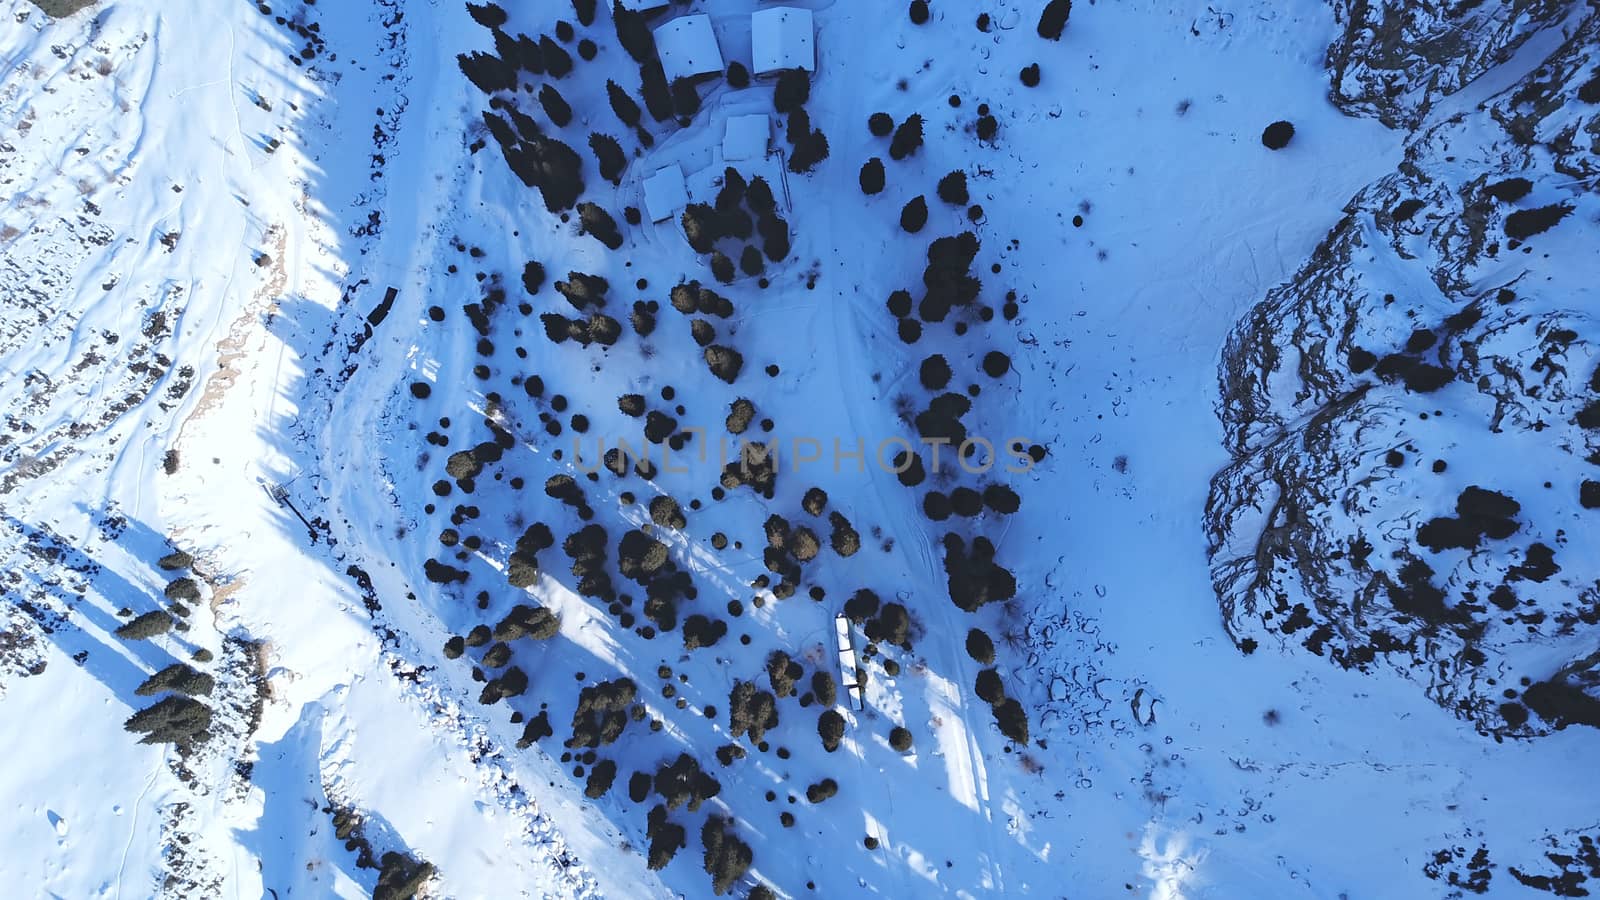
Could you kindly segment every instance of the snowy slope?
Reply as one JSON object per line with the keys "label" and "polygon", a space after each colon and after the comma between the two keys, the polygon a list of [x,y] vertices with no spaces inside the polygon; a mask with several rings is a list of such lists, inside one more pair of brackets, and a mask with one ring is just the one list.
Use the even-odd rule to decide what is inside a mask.
{"label": "snowy slope", "polygon": [[[784,156],[737,164],[774,193],[792,246],[755,275],[719,285],[677,222],[627,224],[644,180],[676,163],[699,200],[723,187],[722,129],[729,116],[771,114],[775,147],[790,152],[771,80],[697,86],[698,110],[620,123],[606,95],[612,79],[643,103],[610,11],[580,20],[583,3],[510,4],[497,47],[459,1],[252,5],[118,0],[55,22],[21,0],[0,0],[0,717],[19,738],[1,778],[17,834],[0,870],[28,896],[369,896],[386,852],[434,866],[428,897],[711,896],[702,828],[714,815],[752,851],[731,893],[781,896],[1520,897],[1593,857],[1594,803],[1575,786],[1595,753],[1594,729],[1539,727],[1493,740],[1455,702],[1468,691],[1452,673],[1338,666],[1257,624],[1270,499],[1300,489],[1302,509],[1359,490],[1362,514],[1325,512],[1292,546],[1323,562],[1356,526],[1445,514],[1459,491],[1492,478],[1520,501],[1529,526],[1564,532],[1563,575],[1530,601],[1554,615],[1592,568],[1576,492],[1586,452],[1576,424],[1594,361],[1581,340],[1562,341],[1560,391],[1502,392],[1511,449],[1479,449],[1489,404],[1465,387],[1492,359],[1532,365],[1553,331],[1584,318],[1591,281],[1594,106],[1571,96],[1593,75],[1594,15],[1575,4],[1493,4],[1451,20],[1431,7],[1373,27],[1370,5],[1079,3],[1059,42],[1035,31],[1042,2],[939,3],[916,25],[902,4],[794,3],[815,11],[818,70],[804,105],[829,157],[809,173],[786,172]],[[1376,384],[1363,396],[1388,398],[1369,416],[1337,417],[1349,348],[1404,343],[1405,312],[1375,306],[1379,280],[1433,298],[1432,313],[1505,284],[1548,279],[1474,327],[1437,436],[1454,452],[1447,482],[1395,472],[1384,452],[1412,439],[1414,396]],[[873,459],[883,441],[914,442],[934,396],[968,396],[967,433],[1048,450],[1024,472],[944,470],[913,488]],[[909,611],[904,647],[878,641],[879,620],[851,631],[869,681],[833,753],[819,739],[813,672],[836,676],[834,618],[858,590]],[[615,217],[618,250],[582,231],[509,168],[484,113],[510,120],[527,146],[554,137],[582,158],[583,197]],[[138,743],[122,722],[154,699],[134,689],[176,661],[214,676],[209,735],[189,748]],[[1516,207],[1572,203],[1516,270],[1473,247],[1503,213],[1456,207],[1494,178],[1535,170],[1534,193]],[[921,297],[929,241],[970,230],[978,240],[974,305],[927,318],[913,342],[888,300],[902,289]],[[688,754],[717,782],[715,796],[665,811],[685,845],[660,869],[649,867],[652,809],[630,783]],[[1531,638],[1496,630],[1492,664],[1549,678],[1592,654],[1592,632],[1557,619]],[[946,534],[987,539],[1017,596],[966,612],[950,599]],[[516,51],[546,35],[571,56],[572,72],[543,71],[491,99],[464,77],[457,55]],[[796,696],[780,698],[764,741],[733,735],[729,694],[740,681],[772,689],[766,661],[781,650],[800,665]],[[721,478],[735,398],[755,403],[746,438],[779,441],[771,496]],[[1029,740],[1008,740],[973,684],[985,666],[967,653],[970,628],[994,639],[994,670],[1028,716]],[[614,742],[564,746],[581,722],[580,690],[629,678],[635,685]],[[494,628],[520,604],[546,607],[561,619],[550,640],[508,639],[494,667],[484,646],[446,649],[476,626]],[[1004,483],[1021,508],[930,519],[928,495]],[[740,0],[702,0],[727,61],[750,62],[749,10]],[[613,343],[552,342],[539,316],[605,313],[621,323]],[[634,394],[687,438],[679,453],[647,440],[618,397]],[[867,117],[924,117],[925,145],[903,161]],[[523,589],[509,583],[512,552],[535,522],[554,539]],[[180,625],[147,642],[112,633],[130,617],[181,604]],[[608,279],[604,307],[579,310],[555,289],[575,271]],[[594,466],[619,440],[650,449],[656,471],[623,475]],[[672,287],[693,280],[731,302],[731,315],[673,308]],[[605,529],[605,562],[574,564],[563,544],[587,524]],[[625,166],[614,185],[587,147],[591,132],[616,138]],[[744,365],[732,382],[715,376],[699,339],[738,349]],[[936,184],[963,170],[972,212],[940,201]],[[726,624],[715,645],[688,648],[691,615]],[[479,695],[514,666],[526,690],[492,703]],[[1268,123],[1291,119],[1296,137],[1284,151],[1261,144]],[[836,512],[860,535],[848,556],[828,544]],[[882,157],[887,186],[863,197],[859,170]],[[906,234],[901,207],[925,195],[929,221]],[[1562,472],[1561,501],[1535,502],[1546,469]],[[1366,624],[1319,607],[1349,645]],[[930,354],[954,371],[933,390],[919,376]],[[1326,355],[1297,385],[1280,359]],[[546,83],[572,108],[562,125],[537,95]],[[1420,664],[1463,658],[1459,644],[1431,643]],[[585,797],[596,762],[616,764],[601,796]],[[678,502],[684,522],[652,521],[651,500]],[[1348,587],[1325,577],[1294,588],[1338,597]],[[793,528],[820,538],[817,556],[796,552]],[[838,793],[813,803],[806,788],[831,778]],[[1392,212],[1411,196],[1426,202],[1408,217]],[[1029,88],[1018,71],[1037,62],[1041,81]]]}

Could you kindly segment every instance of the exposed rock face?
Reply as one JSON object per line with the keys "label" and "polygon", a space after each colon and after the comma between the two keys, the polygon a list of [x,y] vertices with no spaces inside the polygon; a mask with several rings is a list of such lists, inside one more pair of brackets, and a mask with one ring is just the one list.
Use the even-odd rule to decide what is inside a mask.
{"label": "exposed rock face", "polygon": [[1327,61],[1332,79],[1331,100],[1348,114],[1373,116],[1390,127],[1415,128],[1438,99],[1453,93],[1492,67],[1507,60],[1529,38],[1542,29],[1562,21],[1577,4],[1576,0],[1510,0],[1501,3],[1441,2],[1437,0],[1334,0],[1332,5],[1342,32],[1329,48]]}
{"label": "exposed rock face", "polygon": [[[1240,647],[1296,646],[1349,668],[1393,667],[1487,734],[1529,737],[1577,723],[1600,726],[1600,508],[1600,440],[1600,103],[1587,102],[1600,60],[1600,8],[1590,8],[1577,31],[1539,66],[1477,109],[1446,120],[1414,136],[1397,171],[1363,190],[1293,281],[1275,288],[1239,323],[1224,349],[1221,414],[1234,462],[1214,478],[1206,521],[1214,580],[1228,629]],[[1558,4],[1514,3],[1453,18],[1448,33],[1482,51],[1435,64],[1430,43],[1374,32],[1363,49],[1341,44],[1344,60],[1333,59],[1335,84],[1348,89],[1352,73],[1403,72],[1419,92],[1413,110],[1507,51]],[[1415,10],[1403,18],[1424,31],[1433,20]]]}

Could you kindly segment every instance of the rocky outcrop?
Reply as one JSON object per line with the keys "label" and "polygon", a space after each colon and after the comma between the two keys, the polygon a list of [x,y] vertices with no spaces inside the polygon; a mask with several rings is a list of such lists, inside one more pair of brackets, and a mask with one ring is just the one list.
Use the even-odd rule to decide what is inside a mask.
{"label": "rocky outcrop", "polygon": [[[1391,667],[1421,685],[1433,700],[1496,736],[1536,736],[1570,724],[1600,725],[1600,474],[1600,198],[1600,103],[1590,101],[1600,55],[1600,10],[1593,10],[1551,57],[1479,108],[1447,119],[1414,136],[1397,171],[1363,190],[1295,278],[1271,291],[1235,328],[1224,351],[1220,411],[1234,461],[1214,478],[1206,521],[1213,577],[1229,632],[1244,650],[1281,645],[1357,669]],[[1470,60],[1434,65],[1426,42],[1397,62],[1379,42],[1335,71],[1336,86],[1353,71],[1401,71],[1428,88],[1415,107],[1465,76]],[[1531,2],[1465,14],[1482,28],[1484,45],[1510,46],[1547,8]]]}
{"label": "rocky outcrop", "polygon": [[1373,116],[1392,128],[1415,128],[1439,99],[1455,92],[1491,68],[1509,59],[1533,34],[1566,18],[1578,0],[1511,0],[1501,3],[1441,2],[1437,0],[1334,0],[1332,5],[1341,32],[1328,50],[1332,101],[1349,114]]}

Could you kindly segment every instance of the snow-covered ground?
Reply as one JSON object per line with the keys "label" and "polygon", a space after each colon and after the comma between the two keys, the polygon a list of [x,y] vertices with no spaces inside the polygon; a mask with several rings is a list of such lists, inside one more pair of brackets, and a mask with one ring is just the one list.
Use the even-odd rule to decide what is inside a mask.
{"label": "snow-covered ground", "polygon": [[[0,409],[0,536],[6,628],[0,635],[0,719],[11,736],[0,786],[13,825],[0,872],[24,896],[363,896],[379,878],[335,832],[336,812],[355,810],[373,854],[398,851],[435,865],[432,897],[708,896],[699,827],[716,813],[754,850],[738,896],[760,882],[782,896],[1409,897],[1444,895],[1436,853],[1499,844],[1537,868],[1540,835],[1591,824],[1595,803],[1580,787],[1597,736],[1579,727],[1530,742],[1490,742],[1391,673],[1342,672],[1307,654],[1238,651],[1222,628],[1201,526],[1211,477],[1229,461],[1216,415],[1219,352],[1240,315],[1301,267],[1355,193],[1399,165],[1405,136],[1327,102],[1333,11],[1316,4],[1079,3],[1060,43],[1037,36],[1037,2],[967,5],[939,1],[921,26],[898,4],[812,2],[819,66],[805,107],[831,152],[812,174],[787,173],[776,158],[740,170],[770,180],[794,240],[786,260],[719,290],[737,309],[711,324],[745,359],[734,385],[713,377],[667,291],[686,279],[714,282],[675,222],[623,226],[624,249],[612,252],[553,213],[512,174],[481,122],[488,100],[460,73],[457,53],[492,50],[490,35],[454,0],[300,5],[119,0],[52,22],[23,0],[0,0]],[[639,82],[605,11],[577,32],[599,48],[558,85],[575,122],[556,127],[527,93],[520,109],[584,156],[589,199],[621,218],[658,167],[680,164],[697,199],[714,195],[726,117],[772,110],[770,80],[739,91],[714,78],[690,124],[655,123],[646,149],[612,115],[603,86]],[[611,547],[663,492],[682,504],[687,527],[654,531],[698,590],[677,612],[724,619],[727,637],[691,651],[676,631],[647,638],[576,586],[560,542],[585,522],[541,488],[556,474],[574,475]],[[833,616],[862,587],[911,610],[914,641],[864,663],[872,678],[837,753],[819,746],[816,706],[782,698],[768,753],[729,735],[729,691],[738,680],[766,686],[770,651],[834,675]],[[948,472],[913,491],[873,464],[835,463],[832,446],[916,438],[920,362],[936,351],[956,370],[949,391],[980,385],[965,423],[972,434],[1045,445],[1049,456],[1023,474]],[[1016,320],[958,313],[904,344],[885,298],[918,285],[928,240],[969,229],[983,242],[972,269],[991,308],[1016,291]],[[192,753],[138,742],[121,724],[150,700],[133,692],[150,674],[204,648],[217,681],[211,737]],[[739,487],[714,500],[716,441],[733,398],[750,398],[787,454],[811,437],[823,459],[784,467],[771,501]],[[517,602],[549,606],[563,622],[554,640],[514,642],[527,693],[482,706],[471,658],[447,659],[446,639],[501,620]],[[862,551],[845,559],[825,547],[787,600],[759,587],[768,515],[827,531],[799,502],[813,485],[860,531]],[[653,479],[584,476],[600,440],[641,440],[616,398],[628,392],[710,436],[710,462],[687,450]],[[580,688],[626,676],[648,716],[597,753],[618,763],[615,785],[591,800],[564,747]],[[722,788],[697,811],[672,810],[688,843],[663,870],[646,868],[646,803],[629,800],[629,778],[690,753]],[[612,348],[548,342],[536,314],[573,310],[549,285],[573,270],[606,277],[623,336]],[[1020,585],[1016,600],[965,613],[948,599],[942,538],[987,535]],[[142,642],[112,634],[128,617],[164,606],[161,558],[175,548],[193,554],[202,594],[179,630]],[[999,675],[1028,712],[1031,742],[1008,742],[972,688],[980,668],[963,645],[973,626],[996,638]],[[1005,480],[1023,499],[1016,515],[928,521],[926,490]],[[515,438],[468,496],[444,474],[448,454],[491,440],[489,417]],[[534,520],[556,532],[527,593],[506,583],[506,554]],[[865,124],[875,111],[925,117],[926,145],[900,162]],[[748,1],[697,0],[712,15],[725,59],[749,62]],[[618,136],[630,157],[618,185],[601,180],[585,142],[591,130]],[[508,33],[550,34],[574,9],[556,2],[512,8]],[[489,322],[490,356],[463,310],[499,283],[511,298]],[[935,182],[963,169],[980,218],[937,200]],[[476,506],[452,527],[482,540],[462,561],[439,542],[457,503]],[[635,299],[659,301],[656,332],[640,337],[625,321]],[[901,205],[923,193],[932,214],[919,236],[900,230]],[[1295,122],[1293,144],[1268,152],[1260,130],[1278,118]],[[883,156],[888,187],[864,198],[858,168]],[[544,710],[555,735],[519,749],[524,723]],[[464,567],[467,584],[430,583],[429,559]],[[979,368],[988,349],[1009,353],[1012,370],[994,379]],[[983,103],[999,122],[994,141],[973,134]],[[538,294],[520,285],[529,259],[549,274]],[[839,795],[812,805],[804,789],[827,776]],[[911,752],[889,747],[891,726],[912,732]],[[1522,882],[1500,875],[1490,893],[1517,897]],[[733,742],[749,755],[723,766],[714,751]],[[1024,87],[1017,70],[1036,61],[1042,83]]]}

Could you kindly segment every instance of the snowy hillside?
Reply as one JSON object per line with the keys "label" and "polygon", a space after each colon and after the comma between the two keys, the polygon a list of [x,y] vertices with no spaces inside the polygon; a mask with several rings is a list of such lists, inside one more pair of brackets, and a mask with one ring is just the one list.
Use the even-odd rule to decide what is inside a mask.
{"label": "snowy hillside", "polygon": [[0,719],[11,738],[0,785],[13,824],[0,875],[24,897],[986,897],[1321,898],[1584,896],[1600,882],[1600,814],[1585,777],[1600,741],[1600,354],[1593,348],[1600,141],[1600,8],[1579,2],[1243,4],[755,0],[250,2],[0,0],[0,593]]}

